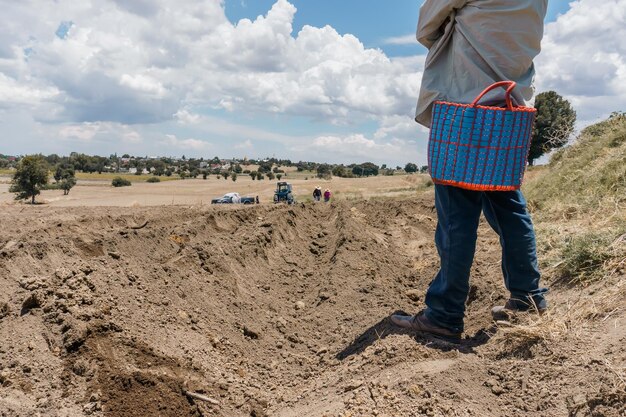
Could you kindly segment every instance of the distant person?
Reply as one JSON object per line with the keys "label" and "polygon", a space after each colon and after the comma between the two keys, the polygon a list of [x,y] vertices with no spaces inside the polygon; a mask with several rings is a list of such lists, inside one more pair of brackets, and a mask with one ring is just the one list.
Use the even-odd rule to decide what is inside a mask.
{"label": "distant person", "polygon": [[256,204],[260,204],[259,196],[257,195],[255,198],[255,202]]}
{"label": "distant person", "polygon": [[331,193],[329,189],[326,189],[324,192],[323,196],[324,198],[324,202],[327,203],[329,202],[331,197]]}
{"label": "distant person", "polygon": [[321,199],[322,194],[321,187],[319,187],[319,186],[315,188],[313,192],[313,197],[314,201],[318,201],[318,203]]}
{"label": "distant person", "polygon": [[[495,82],[509,80],[518,83],[511,96],[516,104],[522,105],[533,96],[534,58],[539,53],[548,0],[426,0],[420,10],[417,38],[428,50],[416,112],[416,121],[430,128],[433,102],[438,100],[459,103],[470,103],[485,88]],[[435,202],[438,218],[435,240],[440,258],[440,269],[427,291],[425,298],[426,309],[415,316],[393,315],[390,320],[398,326],[433,335],[458,343],[464,328],[465,304],[468,296],[470,271],[474,256],[481,210],[491,226],[499,235],[502,248],[502,269],[505,285],[511,295],[504,305],[495,307],[492,311],[493,319],[506,318],[519,311],[543,312],[547,306],[544,294],[547,290],[539,287],[540,275],[537,262],[535,232],[521,191],[505,191],[483,192],[435,184]],[[504,95],[501,90],[489,95],[485,105],[504,106]]]}

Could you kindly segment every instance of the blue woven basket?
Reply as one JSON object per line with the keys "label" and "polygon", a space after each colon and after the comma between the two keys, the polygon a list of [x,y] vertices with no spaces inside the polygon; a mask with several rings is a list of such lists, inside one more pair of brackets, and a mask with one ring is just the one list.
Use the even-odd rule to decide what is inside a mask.
{"label": "blue woven basket", "polygon": [[[532,130],[536,109],[522,106],[512,106],[510,95],[516,84],[511,81],[496,82],[486,89],[470,104],[461,104],[437,101],[433,106],[433,115],[428,146],[428,165],[433,182],[472,190],[489,191],[506,191],[520,189],[526,165]],[[506,108],[482,106],[477,104],[483,96],[493,89],[506,86]]]}

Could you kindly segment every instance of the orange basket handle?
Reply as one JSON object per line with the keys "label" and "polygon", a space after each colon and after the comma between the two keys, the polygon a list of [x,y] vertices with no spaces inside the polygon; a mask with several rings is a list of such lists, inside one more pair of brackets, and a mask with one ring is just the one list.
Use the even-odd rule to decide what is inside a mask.
{"label": "orange basket handle", "polygon": [[507,86],[505,97],[506,102],[508,110],[513,110],[513,107],[510,95],[517,83],[513,81],[501,81],[493,84],[481,92],[471,104],[472,107],[476,106],[480,100],[485,95],[492,90],[499,87],[503,87]]}

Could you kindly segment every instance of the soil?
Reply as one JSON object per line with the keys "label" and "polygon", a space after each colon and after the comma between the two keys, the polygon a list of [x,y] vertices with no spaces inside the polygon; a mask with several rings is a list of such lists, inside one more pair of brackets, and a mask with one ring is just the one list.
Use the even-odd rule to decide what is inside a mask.
{"label": "soil", "polygon": [[[467,307],[466,331],[459,347],[398,330],[388,323],[389,314],[401,310],[412,313],[422,309],[424,292],[439,266],[433,239],[436,219],[431,195],[403,201],[386,200],[288,206],[220,207],[78,207],[70,208],[5,206],[1,217],[0,244],[0,416],[92,416],[115,417],[148,416],[521,416],[626,416],[623,372],[625,359],[624,301],[555,339],[505,332],[489,319],[491,306],[505,301],[497,236],[482,223]],[[554,287],[549,300],[556,310],[572,297],[597,297],[606,284],[582,288]],[[216,401],[203,401],[189,394],[197,394]]]}

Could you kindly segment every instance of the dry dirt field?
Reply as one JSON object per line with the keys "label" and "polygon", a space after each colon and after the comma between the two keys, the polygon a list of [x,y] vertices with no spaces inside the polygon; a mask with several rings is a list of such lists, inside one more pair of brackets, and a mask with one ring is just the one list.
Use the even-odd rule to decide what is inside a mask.
{"label": "dry dirt field", "polygon": [[[206,180],[200,178],[156,183],[137,182],[128,187],[112,188],[110,180],[79,180],[78,185],[71,190],[69,195],[63,197],[63,192],[59,190],[44,191],[37,197],[37,201],[46,203],[45,207],[96,206],[144,206],[167,205],[208,205],[211,199],[229,192],[238,192],[242,195],[259,196],[262,203],[271,203],[277,180],[254,181],[248,176],[240,175],[235,183],[231,180],[217,179],[213,176]],[[316,185],[331,190],[334,198],[338,200],[367,198],[376,196],[391,197],[415,195],[417,191],[423,189],[428,176],[418,175],[383,176],[355,179],[334,178],[330,180],[305,179],[299,174],[297,179],[282,178],[293,184],[295,193],[299,201],[308,201]],[[10,176],[0,177],[0,205],[15,204],[13,198],[14,194],[8,193]]]}
{"label": "dry dirt field", "polygon": [[[412,198],[345,199],[328,204],[266,205],[239,208],[207,206],[208,197],[233,189],[233,181],[189,180],[113,189],[102,184],[80,185],[65,198],[57,191],[45,192],[41,199],[49,203],[35,206],[13,204],[3,185],[0,246],[0,417],[97,416],[107,417],[260,416],[619,416],[625,415],[624,373],[626,333],[623,310],[610,303],[596,305],[592,320],[565,322],[592,293],[606,301],[615,292],[600,284],[583,289],[552,285],[550,312],[540,319],[525,316],[508,328],[491,322],[489,309],[506,298],[501,279],[497,236],[481,224],[463,343],[455,347],[399,331],[388,324],[388,315],[398,310],[414,312],[421,308],[424,292],[438,265],[433,235],[436,222],[431,191],[417,195],[418,176],[369,179],[355,186],[336,178],[330,184],[340,195],[391,196],[394,191],[412,193]],[[268,200],[273,184],[238,180],[236,189]],[[297,180],[297,194],[307,194],[317,182]],[[204,395],[206,401],[191,397],[189,393]]]}

